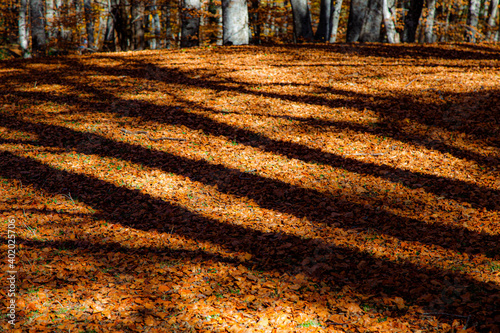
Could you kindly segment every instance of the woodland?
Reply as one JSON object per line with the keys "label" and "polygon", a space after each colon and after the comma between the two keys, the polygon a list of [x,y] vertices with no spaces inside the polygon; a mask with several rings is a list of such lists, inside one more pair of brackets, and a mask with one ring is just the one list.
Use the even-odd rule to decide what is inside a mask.
{"label": "woodland", "polygon": [[[0,332],[365,332],[500,332],[500,45],[498,41],[498,1],[351,1],[323,2],[241,2],[227,11],[225,2],[124,2],[15,0],[2,2],[0,83],[0,244],[2,259]],[[248,9],[248,27],[241,33],[235,10]]]}

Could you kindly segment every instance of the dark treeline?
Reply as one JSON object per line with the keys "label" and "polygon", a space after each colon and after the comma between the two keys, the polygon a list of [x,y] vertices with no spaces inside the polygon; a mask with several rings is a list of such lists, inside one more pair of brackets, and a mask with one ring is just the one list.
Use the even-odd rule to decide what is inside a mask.
{"label": "dark treeline", "polygon": [[390,43],[411,42],[429,43],[436,42],[466,42],[499,41],[499,0],[274,0],[76,0],[7,0],[0,3],[0,57],[15,56],[27,58],[31,56],[110,51],[122,51],[210,45],[241,45],[245,44],[319,42],[331,43],[336,41],[357,42],[386,42]]}

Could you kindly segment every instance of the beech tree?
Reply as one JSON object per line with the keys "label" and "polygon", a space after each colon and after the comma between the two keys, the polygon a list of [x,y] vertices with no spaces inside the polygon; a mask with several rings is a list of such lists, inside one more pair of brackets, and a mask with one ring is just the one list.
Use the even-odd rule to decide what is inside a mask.
{"label": "beech tree", "polygon": [[384,24],[386,31],[387,38],[389,43],[396,43],[400,41],[396,32],[395,25],[393,20],[393,16],[395,16],[395,0],[383,0],[382,5],[382,10],[383,14]]}
{"label": "beech tree", "polygon": [[477,28],[479,17],[480,0],[469,0],[468,14],[467,16],[465,36],[465,40],[469,42],[475,42],[476,40],[477,32]]}
{"label": "beech tree", "polygon": [[351,0],[346,39],[349,42],[354,42],[358,41],[363,42],[375,42],[379,41],[380,35],[380,30],[383,16],[382,13],[382,0]]}
{"label": "beech tree", "polygon": [[334,43],[336,41],[339,21],[343,1],[341,0],[336,0],[332,17],[331,30],[332,30],[330,36],[330,43]]}
{"label": "beech tree", "polygon": [[30,4],[31,16],[31,25],[32,47],[32,54],[36,56],[40,56],[46,54],[46,46],[45,23],[45,15],[44,0],[31,0]]}
{"label": "beech tree", "polygon": [[499,0],[492,0],[490,8],[490,11],[487,23],[486,41],[487,40],[494,40],[498,41],[499,32],[497,27],[495,34],[493,31],[495,29],[496,25],[496,21],[498,17],[498,12]]}
{"label": "beech tree", "polygon": [[200,16],[201,0],[184,0],[183,4],[183,8],[181,10],[181,38],[180,47],[191,47],[199,45],[199,36]]}
{"label": "beech tree", "polygon": [[332,32],[332,27],[333,19],[332,21],[334,5],[333,4],[333,0],[321,0],[320,5],[320,10],[319,23],[315,34],[314,39],[320,41],[330,41],[330,36]]}
{"label": "beech tree", "polygon": [[296,42],[307,41],[311,41],[313,38],[313,33],[312,29],[311,16],[307,0],[291,0],[292,13],[293,17],[294,27],[294,38]]}
{"label": "beech tree", "polygon": [[421,15],[423,7],[423,0],[410,0],[410,7],[408,12],[405,18],[405,22],[402,39],[402,42],[412,43],[415,42],[416,32]]}
{"label": "beech tree", "polygon": [[91,0],[84,0],[84,10],[86,27],[88,46],[89,49],[93,49],[95,44],[94,39],[94,19],[92,11],[92,5]]}
{"label": "beech tree", "polygon": [[223,24],[223,45],[242,45],[249,44],[250,38],[249,21],[247,1],[245,0],[222,0]]}
{"label": "beech tree", "polygon": [[19,16],[18,25],[19,43],[21,50],[23,58],[30,58],[30,55],[28,47],[29,46],[27,25],[28,19],[28,0],[21,0],[20,3]]}
{"label": "beech tree", "polygon": [[425,42],[428,43],[433,43],[434,41],[434,35],[433,31],[435,14],[436,6],[436,0],[427,0],[428,13],[427,14],[425,28]]}

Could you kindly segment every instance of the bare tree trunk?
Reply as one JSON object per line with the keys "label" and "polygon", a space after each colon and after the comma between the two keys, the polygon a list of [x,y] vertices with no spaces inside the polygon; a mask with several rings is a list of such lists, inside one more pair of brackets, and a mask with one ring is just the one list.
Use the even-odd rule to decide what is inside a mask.
{"label": "bare tree trunk", "polygon": [[[492,40],[492,36],[494,35],[494,30],[496,26],[496,22],[498,15],[498,10],[499,0],[492,0],[490,8],[489,19],[488,17],[487,26],[488,24],[486,35],[486,40]],[[498,34],[498,28],[496,33]]]}
{"label": "bare tree trunk", "polygon": [[115,39],[114,35],[115,35],[114,23],[116,18],[116,5],[117,7],[116,1],[108,0],[108,15],[106,21],[106,25],[105,32],[103,38],[103,49],[107,51],[116,51]]}
{"label": "bare tree trunk", "polygon": [[262,22],[260,22],[260,15],[259,8],[260,0],[251,0],[251,3],[252,13],[250,17],[251,19],[251,24],[253,27],[254,34],[254,38],[252,42],[254,44],[259,45],[261,44]]}
{"label": "bare tree trunk", "polygon": [[311,16],[307,0],[291,0],[291,4],[293,16],[294,26],[294,32],[295,42],[310,41],[313,39],[313,33],[312,29]]}
{"label": "bare tree trunk", "polygon": [[160,37],[161,31],[161,25],[159,13],[158,14],[157,0],[153,0],[153,5],[148,8],[151,13],[150,31],[151,31],[154,37],[149,42],[149,47],[152,49],[156,49],[160,48],[159,35]]}
{"label": "bare tree trunk", "polygon": [[449,28],[450,15],[451,11],[451,4],[448,4],[448,6],[443,6],[443,15],[446,9],[446,17],[443,32],[440,38],[440,42],[446,42],[448,39],[447,33]]}
{"label": "bare tree trunk", "polygon": [[54,11],[54,0],[46,0],[46,19],[47,35],[49,42],[55,37],[54,24],[54,16],[55,18]]}
{"label": "bare tree trunk", "polygon": [[358,41],[362,29],[366,14],[366,9],[368,5],[368,0],[351,0],[350,7],[347,29],[346,38],[346,42],[350,43]]}
{"label": "bare tree trunk", "polygon": [[88,48],[90,49],[94,49],[95,40],[94,37],[94,19],[92,9],[92,5],[91,0],[84,0],[84,12],[86,24],[86,28],[88,44]]}
{"label": "bare tree trunk", "polygon": [[184,0],[183,4],[183,8],[181,10],[182,29],[181,32],[181,47],[191,47],[199,45],[199,30],[200,24],[201,4],[201,0]]}
{"label": "bare tree trunk", "polygon": [[133,48],[136,50],[144,50],[145,46],[145,42],[144,37],[145,34],[144,29],[144,2],[140,0],[136,0],[132,2],[132,7],[131,11],[132,17],[132,21],[131,21],[133,29]]}
{"label": "bare tree trunk", "polygon": [[342,0],[336,0],[333,12],[331,26],[331,31],[329,39],[330,44],[331,43],[335,43],[336,41],[338,29],[338,25],[342,6]]}
{"label": "bare tree trunk", "polygon": [[223,45],[244,45],[249,43],[249,37],[248,8],[246,0],[222,0],[223,24]]}
{"label": "bare tree trunk", "polygon": [[46,46],[45,23],[45,15],[44,4],[42,0],[31,0],[31,18],[32,51],[33,55],[38,56],[45,55],[46,51]]}
{"label": "bare tree trunk", "polygon": [[117,5],[113,7],[113,14],[115,19],[114,24],[115,33],[117,38],[117,44],[115,41],[115,44],[120,47],[120,51],[127,51],[131,49],[132,43],[132,34],[129,3],[125,0],[115,0]]}
{"label": "bare tree trunk", "polygon": [[433,43],[435,40],[433,30],[436,6],[436,0],[427,0],[428,12],[426,20],[425,31],[425,43]]}
{"label": "bare tree trunk", "polygon": [[476,42],[477,28],[479,15],[480,1],[481,0],[469,0],[469,7],[466,24],[467,26],[465,33],[465,40],[468,42]]}
{"label": "bare tree trunk", "polygon": [[172,32],[171,7],[170,0],[166,0],[165,6],[163,7],[162,14],[165,18],[164,24],[165,26],[166,31],[165,40],[165,48],[170,49],[172,46],[173,39]]}
{"label": "bare tree trunk", "polygon": [[329,40],[331,33],[332,26],[333,6],[332,0],[321,0],[320,5],[320,13],[318,26],[314,38],[315,40],[324,42]]}
{"label": "bare tree trunk", "polygon": [[29,45],[28,36],[27,22],[28,16],[28,0],[21,0],[20,2],[19,17],[18,21],[19,37],[19,42],[22,53],[22,58],[30,58],[31,56],[28,49]]}
{"label": "bare tree trunk", "polygon": [[99,26],[97,30],[97,35],[95,41],[95,46],[94,46],[96,50],[100,50],[102,49],[106,31],[107,27],[107,20],[109,13],[109,7],[105,8],[100,8],[99,15]]}
{"label": "bare tree trunk", "polygon": [[390,9],[394,9],[394,4],[395,6],[394,0],[383,0],[382,6],[384,23],[386,31],[386,35],[389,43],[397,43],[398,41],[396,35],[396,31],[395,26],[392,15],[393,10],[392,12]]}
{"label": "bare tree trunk", "polygon": [[423,7],[423,0],[411,0],[410,9],[405,19],[405,24],[402,38],[402,42],[411,43],[415,42],[416,32],[421,15]]}

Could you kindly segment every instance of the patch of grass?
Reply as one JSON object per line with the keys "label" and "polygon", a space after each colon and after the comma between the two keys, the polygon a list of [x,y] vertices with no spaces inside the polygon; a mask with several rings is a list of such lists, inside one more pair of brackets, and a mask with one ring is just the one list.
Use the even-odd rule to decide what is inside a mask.
{"label": "patch of grass", "polygon": [[319,327],[322,327],[322,325],[316,320],[309,320],[305,322],[298,325],[296,326],[299,328]]}

